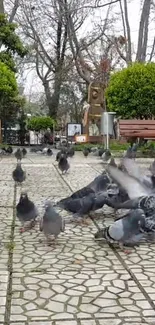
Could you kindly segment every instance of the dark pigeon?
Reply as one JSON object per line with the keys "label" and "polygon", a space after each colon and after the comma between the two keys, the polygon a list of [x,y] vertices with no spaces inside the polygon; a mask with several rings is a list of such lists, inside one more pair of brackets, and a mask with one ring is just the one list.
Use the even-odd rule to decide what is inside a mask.
{"label": "dark pigeon", "polygon": [[90,152],[88,148],[84,148],[83,153],[83,154],[86,158],[88,156]]}
{"label": "dark pigeon", "polygon": [[19,219],[22,224],[22,229],[21,227],[20,231],[23,232],[27,229],[30,229],[35,226],[37,215],[38,217],[38,211],[36,207],[32,201],[31,200],[30,201],[26,192],[22,192],[20,198],[19,202],[16,207],[17,218]]}
{"label": "dark pigeon", "polygon": [[52,149],[48,148],[47,151],[47,156],[52,156],[53,154],[53,153]]}
{"label": "dark pigeon", "polygon": [[68,148],[67,153],[67,157],[71,157],[72,158],[75,154],[75,150],[72,146],[71,148]]}
{"label": "dark pigeon", "polygon": [[68,205],[70,202],[71,201],[75,199],[79,199],[95,193],[96,195],[99,191],[100,192],[106,191],[107,187],[110,183],[110,179],[106,173],[104,171],[104,174],[97,176],[90,184],[75,192],[70,196],[64,199],[61,200],[56,204],[62,208],[66,209]]}
{"label": "dark pigeon", "polygon": [[98,152],[99,153],[99,157],[103,157],[102,156],[105,151],[105,149],[104,148],[100,148]]}
{"label": "dark pigeon", "polygon": [[24,147],[22,150],[23,157],[24,159],[27,154],[27,151]]}
{"label": "dark pigeon", "polygon": [[62,152],[60,150],[58,153],[57,151],[56,159],[57,163],[59,161],[61,156],[62,156]]}
{"label": "dark pigeon", "polygon": [[67,173],[68,169],[69,171],[70,166],[67,159],[65,155],[61,155],[61,156],[58,163],[58,168],[61,170],[62,174]]}
{"label": "dark pigeon", "polygon": [[16,167],[12,174],[12,176],[15,182],[20,183],[24,182],[26,178],[26,175],[25,170],[24,172],[21,166],[21,162],[18,162]]}
{"label": "dark pigeon", "polygon": [[20,160],[21,161],[23,157],[23,154],[20,148],[19,147],[15,153],[15,156],[18,162]]}
{"label": "dark pigeon", "polygon": [[49,244],[51,243],[51,236],[55,236],[54,237],[55,240],[61,232],[64,232],[65,228],[65,223],[61,216],[57,213],[52,204],[50,201],[47,201],[45,205],[45,214],[44,212],[43,218],[40,223],[40,231],[43,231],[46,237]]}
{"label": "dark pigeon", "polygon": [[6,153],[11,154],[13,153],[13,150],[11,146],[7,147],[9,148],[6,148]]}

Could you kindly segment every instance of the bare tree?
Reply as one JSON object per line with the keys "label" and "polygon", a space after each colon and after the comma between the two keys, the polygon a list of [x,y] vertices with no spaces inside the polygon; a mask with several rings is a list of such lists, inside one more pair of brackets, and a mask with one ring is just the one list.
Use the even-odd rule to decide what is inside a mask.
{"label": "bare tree", "polygon": [[[54,117],[56,115],[59,103],[60,92],[62,83],[66,72],[67,74],[67,68],[65,65],[65,54],[67,46],[67,27],[63,24],[61,19],[62,15],[61,5],[58,3],[57,9],[53,9],[50,4],[45,9],[45,5],[40,1],[37,0],[30,4],[26,3],[23,1],[20,8],[20,12],[16,19],[20,25],[25,41],[29,42],[31,50],[31,62],[33,58],[38,76],[42,82],[44,87],[46,96],[47,104],[49,108],[49,114]],[[43,28],[47,28],[44,31]],[[51,84],[52,86],[52,92],[51,89]]]}
{"label": "bare tree", "polygon": [[[151,7],[152,1],[150,0],[143,0],[142,3],[141,15],[139,25],[138,40],[138,44],[136,54],[136,61],[139,62],[145,62],[147,59],[148,42],[149,28],[149,22],[151,14]],[[124,34],[125,46],[125,50],[123,54],[116,40],[116,47],[120,55],[127,65],[131,63],[132,63],[133,59],[132,47],[131,30],[129,22],[128,11],[128,1],[126,0],[120,0],[120,9]],[[154,45],[155,47],[154,41],[152,47],[153,50],[150,55],[149,62],[152,58],[154,53]]]}

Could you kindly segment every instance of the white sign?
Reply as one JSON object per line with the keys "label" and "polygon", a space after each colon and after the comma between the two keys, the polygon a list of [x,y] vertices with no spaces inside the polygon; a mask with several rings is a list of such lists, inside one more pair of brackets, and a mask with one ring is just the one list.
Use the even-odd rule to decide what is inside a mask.
{"label": "white sign", "polygon": [[76,136],[75,140],[76,138],[76,142],[77,142],[81,143],[86,142],[86,135],[79,135],[81,136]]}

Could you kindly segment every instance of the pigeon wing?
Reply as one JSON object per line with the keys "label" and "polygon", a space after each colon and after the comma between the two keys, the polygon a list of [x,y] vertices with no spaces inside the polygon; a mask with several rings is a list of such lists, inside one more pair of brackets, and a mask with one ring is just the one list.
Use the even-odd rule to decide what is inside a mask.
{"label": "pigeon wing", "polygon": [[123,164],[127,171],[129,175],[134,177],[141,181],[142,179],[143,181],[142,173],[141,169],[139,167],[133,160],[126,158],[123,160]]}
{"label": "pigeon wing", "polygon": [[151,191],[139,182],[136,178],[132,177],[126,173],[124,173],[116,168],[112,167],[113,166],[108,166],[108,170],[113,180],[124,188],[128,194],[129,198],[132,199],[137,198],[143,196],[147,196],[149,195]]}

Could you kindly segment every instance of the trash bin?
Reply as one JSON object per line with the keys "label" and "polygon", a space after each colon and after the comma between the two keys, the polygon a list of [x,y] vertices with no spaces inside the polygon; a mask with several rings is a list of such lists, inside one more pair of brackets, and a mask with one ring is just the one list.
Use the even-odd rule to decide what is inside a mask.
{"label": "trash bin", "polygon": [[114,128],[113,126],[114,120],[116,113],[114,112],[103,112],[101,118],[101,135],[106,135],[108,133],[110,135],[114,136]]}

